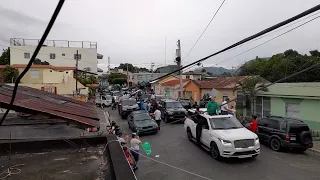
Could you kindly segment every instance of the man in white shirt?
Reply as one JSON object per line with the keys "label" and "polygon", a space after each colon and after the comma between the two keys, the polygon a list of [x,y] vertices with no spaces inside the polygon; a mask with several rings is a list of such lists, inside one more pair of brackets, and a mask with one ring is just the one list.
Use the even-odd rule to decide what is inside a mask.
{"label": "man in white shirt", "polygon": [[230,111],[231,112],[233,110],[229,109],[228,104],[230,101],[228,97],[227,97],[225,101],[221,104],[221,114],[224,115],[228,115]]}
{"label": "man in white shirt", "polygon": [[[135,160],[137,165],[139,158],[139,147],[141,143],[140,138],[139,140],[139,136],[137,136],[134,132],[132,135],[132,138],[130,142],[131,146],[130,150],[132,155],[133,155],[133,156]],[[138,168],[136,165],[134,170],[138,169]]]}
{"label": "man in white shirt", "polygon": [[161,116],[161,112],[157,107],[154,113],[155,120],[158,125],[160,131]]}
{"label": "man in white shirt", "polygon": [[153,93],[151,96],[151,100],[154,99],[155,99],[155,95]]}

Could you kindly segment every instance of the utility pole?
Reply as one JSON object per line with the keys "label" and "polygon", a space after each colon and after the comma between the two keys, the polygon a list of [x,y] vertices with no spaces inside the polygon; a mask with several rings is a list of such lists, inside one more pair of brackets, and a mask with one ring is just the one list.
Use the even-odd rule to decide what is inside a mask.
{"label": "utility pole", "polygon": [[129,87],[129,78],[128,67],[128,63],[126,63],[127,75],[127,87]]}
{"label": "utility pole", "polygon": [[110,57],[108,57],[108,75],[110,72]]}
{"label": "utility pole", "polygon": [[[181,60],[182,62],[181,53],[181,47],[180,40],[178,40],[177,43],[176,58],[176,62],[179,68],[183,67],[182,66],[182,64]],[[182,79],[182,70],[179,71],[180,87],[180,98],[183,98],[183,94]]]}
{"label": "utility pole", "polygon": [[165,67],[166,65],[166,36],[165,38]]}
{"label": "utility pole", "polygon": [[76,58],[76,69],[75,73],[77,74],[75,74],[76,80],[76,98],[78,95],[78,62],[79,58],[78,54],[79,56],[78,51],[77,49]]}

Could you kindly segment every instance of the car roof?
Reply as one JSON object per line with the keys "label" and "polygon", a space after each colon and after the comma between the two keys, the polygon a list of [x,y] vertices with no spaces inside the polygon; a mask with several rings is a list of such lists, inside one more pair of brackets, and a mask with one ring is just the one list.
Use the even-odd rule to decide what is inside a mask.
{"label": "car roof", "polygon": [[170,102],[179,102],[177,100],[169,99],[161,99],[161,101]]}
{"label": "car roof", "polygon": [[297,123],[304,123],[301,119],[297,118],[290,117],[274,116],[268,116],[270,117],[265,117],[268,119],[280,121],[284,122]]}
{"label": "car roof", "polygon": [[133,111],[132,114],[137,114],[144,113],[148,113],[149,115],[148,111],[144,110],[136,110],[138,111]]}
{"label": "car roof", "polygon": [[[207,108],[199,108],[199,111],[202,112],[207,112]],[[194,113],[195,113],[196,109],[194,108],[187,110],[191,112]]]}

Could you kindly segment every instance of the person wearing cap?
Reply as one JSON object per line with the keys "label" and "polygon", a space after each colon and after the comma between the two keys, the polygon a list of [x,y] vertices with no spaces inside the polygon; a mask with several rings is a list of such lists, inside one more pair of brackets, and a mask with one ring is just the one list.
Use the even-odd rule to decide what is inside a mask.
{"label": "person wearing cap", "polygon": [[208,114],[211,115],[217,115],[218,109],[219,111],[219,106],[217,102],[215,101],[215,97],[211,96],[210,95],[211,100],[208,102],[206,106]]}
{"label": "person wearing cap", "polygon": [[221,105],[221,114],[224,115],[228,115],[229,113],[230,112],[234,112],[229,108],[228,103],[230,103],[230,99],[227,97],[223,103]]}

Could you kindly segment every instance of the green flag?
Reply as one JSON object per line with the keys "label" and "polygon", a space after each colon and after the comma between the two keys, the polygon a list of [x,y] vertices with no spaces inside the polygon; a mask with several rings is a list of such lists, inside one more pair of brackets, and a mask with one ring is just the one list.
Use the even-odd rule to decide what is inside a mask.
{"label": "green flag", "polygon": [[142,147],[145,151],[147,155],[151,155],[152,152],[150,143],[147,141],[143,143],[142,142]]}

